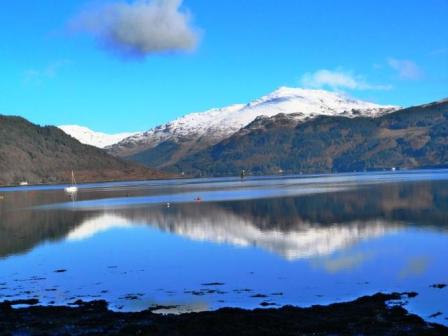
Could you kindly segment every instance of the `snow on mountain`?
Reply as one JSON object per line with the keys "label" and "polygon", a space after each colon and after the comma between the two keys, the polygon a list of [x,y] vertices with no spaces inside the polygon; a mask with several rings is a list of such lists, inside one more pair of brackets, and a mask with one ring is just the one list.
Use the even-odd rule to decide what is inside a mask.
{"label": "snow on mountain", "polygon": [[230,136],[260,116],[266,116],[270,117],[282,113],[288,114],[299,113],[296,117],[302,121],[321,115],[354,117],[359,115],[375,117],[395,110],[399,107],[380,105],[351,98],[341,93],[332,92],[321,90],[313,90],[297,88],[281,87],[273,92],[247,104],[232,105],[228,107],[211,109],[205,112],[191,113],[166,124],[154,128],[146,132],[136,134],[123,140],[109,149],[113,154],[121,156],[128,156],[154,147],[163,142],[168,140],[176,142],[204,142],[207,146],[212,145]]}
{"label": "snow on mountain", "polygon": [[[182,217],[177,213],[164,212],[163,214],[156,208],[146,213],[136,214],[134,218],[127,218],[123,215],[117,214],[103,214],[91,219],[86,220],[67,235],[66,239],[70,241],[81,241],[92,237],[99,233],[112,229],[125,229],[141,225],[148,225],[196,241],[204,241],[229,244],[240,247],[257,247],[277,254],[288,260],[292,260],[329,255],[357,244],[361,241],[383,236],[399,231],[402,227],[402,223],[379,220],[370,220],[365,222],[355,221],[342,224],[323,226],[318,223],[301,222],[300,218],[291,223],[291,230],[283,231],[259,227],[253,218],[241,216],[224,209],[215,208],[211,213],[205,212],[196,213],[186,212],[180,207]],[[139,224],[135,224],[136,217]]]}
{"label": "snow on mountain", "polygon": [[137,133],[129,133],[109,134],[98,132],[96,132],[85,127],[74,125],[63,125],[58,127],[66,133],[76,139],[82,143],[100,148],[103,148],[117,143],[128,137],[135,135]]}

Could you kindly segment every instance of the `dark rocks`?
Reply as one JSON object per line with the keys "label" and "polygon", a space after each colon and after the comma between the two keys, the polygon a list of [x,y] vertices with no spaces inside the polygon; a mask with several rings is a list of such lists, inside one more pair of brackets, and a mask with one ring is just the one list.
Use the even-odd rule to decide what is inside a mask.
{"label": "dark rocks", "polygon": [[194,290],[190,292],[192,295],[199,296],[205,295],[205,292],[201,291],[196,291]]}
{"label": "dark rocks", "polygon": [[264,301],[260,303],[260,306],[265,307],[272,306],[276,306],[276,304],[272,302]]}
{"label": "dark rocks", "polygon": [[404,296],[408,298],[414,298],[419,294],[415,292],[406,292],[401,295]]}
{"label": "dark rocks", "polygon": [[146,311],[155,312],[153,311],[164,310],[170,310],[178,308],[178,306],[176,305],[153,305]]}
{"label": "dark rocks", "polygon": [[258,293],[258,294],[251,295],[250,297],[255,298],[265,298],[269,297],[267,295]]}
{"label": "dark rocks", "polygon": [[443,314],[442,312],[437,312],[428,316],[430,317],[428,318],[435,318]]}
{"label": "dark rocks", "polygon": [[7,303],[12,306],[17,305],[35,305],[39,304],[39,300],[34,298],[32,299],[22,299],[10,301],[9,301],[4,302]]}
{"label": "dark rocks", "polygon": [[221,282],[212,282],[208,283],[200,284],[203,286],[222,286],[225,284]]}
{"label": "dark rocks", "polygon": [[224,291],[219,290],[215,289],[201,289],[199,290],[185,290],[184,293],[189,294],[196,296],[201,296],[209,294],[218,294],[222,295],[227,293]]}
{"label": "dark rocks", "polygon": [[351,302],[333,304],[326,306],[316,306],[305,308],[286,306],[276,309],[272,308],[249,310],[234,308],[225,308],[215,311],[174,315],[164,315],[154,314],[151,310],[168,308],[161,306],[154,306],[148,310],[135,313],[112,312],[108,310],[106,301],[78,302],[78,307],[41,307],[35,306],[27,308],[13,309],[9,303],[0,304],[0,330],[6,335],[22,334],[29,335],[164,335],[172,336],[183,335],[205,336],[212,335],[222,336],[227,335],[383,335],[393,336],[404,335],[413,336],[448,335],[448,328],[438,324],[426,322],[421,318],[407,312],[403,306],[388,307],[387,302],[402,300],[409,297],[398,293],[388,294],[379,293],[372,296],[363,297]]}
{"label": "dark rocks", "polygon": [[69,304],[70,305],[75,305],[80,306],[84,304],[84,301],[80,299],[79,299],[75,301],[74,302]]}
{"label": "dark rocks", "polygon": [[442,289],[446,287],[448,285],[440,283],[438,284],[434,284],[430,286],[430,287],[438,289]]}
{"label": "dark rocks", "polygon": [[144,295],[141,293],[137,293],[135,294],[128,294],[122,297],[121,298],[121,299],[134,301],[139,299]]}

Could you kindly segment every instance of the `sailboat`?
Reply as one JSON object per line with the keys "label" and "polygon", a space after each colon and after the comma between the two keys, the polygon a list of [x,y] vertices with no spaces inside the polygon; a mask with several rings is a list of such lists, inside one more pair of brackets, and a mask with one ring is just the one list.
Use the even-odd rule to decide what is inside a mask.
{"label": "sailboat", "polygon": [[76,187],[76,182],[73,170],[71,173],[72,175],[72,181],[70,186],[65,188],[65,191],[68,193],[73,194],[77,192],[78,190],[77,185]]}

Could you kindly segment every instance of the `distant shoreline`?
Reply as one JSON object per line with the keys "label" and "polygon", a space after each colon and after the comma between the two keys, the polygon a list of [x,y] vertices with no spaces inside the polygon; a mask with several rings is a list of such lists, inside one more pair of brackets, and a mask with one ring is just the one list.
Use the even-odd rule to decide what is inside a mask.
{"label": "distant shoreline", "polygon": [[[101,180],[87,181],[79,182],[78,185],[80,186],[88,184],[110,183],[131,182],[140,182],[155,181],[172,180],[187,179],[189,178],[173,177],[160,177],[162,178],[144,179],[128,179],[106,180]],[[15,188],[39,187],[52,186],[65,186],[70,184],[70,180],[65,182],[43,183],[36,184],[32,183],[25,185],[19,185],[15,184],[9,185],[0,185],[0,189]]]}
{"label": "distant shoreline", "polygon": [[[320,176],[345,175],[383,173],[387,174],[388,173],[393,174],[418,172],[441,171],[448,171],[448,166],[446,167],[429,167],[410,169],[382,170],[357,171],[349,172],[327,172],[329,173],[321,172],[317,173],[289,174],[267,175],[247,175],[244,179],[257,178],[286,178],[290,177],[292,178]],[[102,180],[82,181],[77,184],[80,186],[90,184],[109,183],[132,182],[162,181],[181,180],[187,180],[191,179],[195,180],[206,179],[222,179],[229,178],[240,179],[240,176],[236,175],[220,176],[204,176],[200,177],[188,176],[180,176],[173,174],[173,177],[166,177],[143,179],[122,179]],[[32,183],[25,185],[10,184],[10,185],[0,185],[0,189],[15,188],[39,187],[52,186],[65,186],[71,183],[69,180],[64,182],[44,183]]]}

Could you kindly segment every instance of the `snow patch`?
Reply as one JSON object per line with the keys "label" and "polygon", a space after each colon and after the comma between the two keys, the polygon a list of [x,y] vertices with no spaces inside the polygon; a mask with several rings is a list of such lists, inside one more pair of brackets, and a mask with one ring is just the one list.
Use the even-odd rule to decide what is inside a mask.
{"label": "snow patch", "polygon": [[116,144],[124,139],[137,134],[138,133],[130,133],[108,134],[94,131],[86,127],[75,125],[63,125],[58,127],[66,133],[76,139],[81,143],[97,147],[102,148]]}
{"label": "snow patch", "polygon": [[152,148],[164,141],[170,140],[176,142],[185,138],[196,139],[207,137],[211,143],[216,143],[234,134],[260,116],[271,117],[280,113],[290,114],[299,113],[294,117],[300,121],[308,120],[320,115],[353,117],[362,116],[376,117],[396,110],[400,107],[388,105],[380,105],[348,97],[344,94],[322,90],[314,90],[298,88],[281,87],[273,92],[247,104],[239,104],[221,108],[215,108],[207,111],[188,114],[164,125],[158,126],[148,131],[133,135],[116,144],[112,149],[128,148]]}

